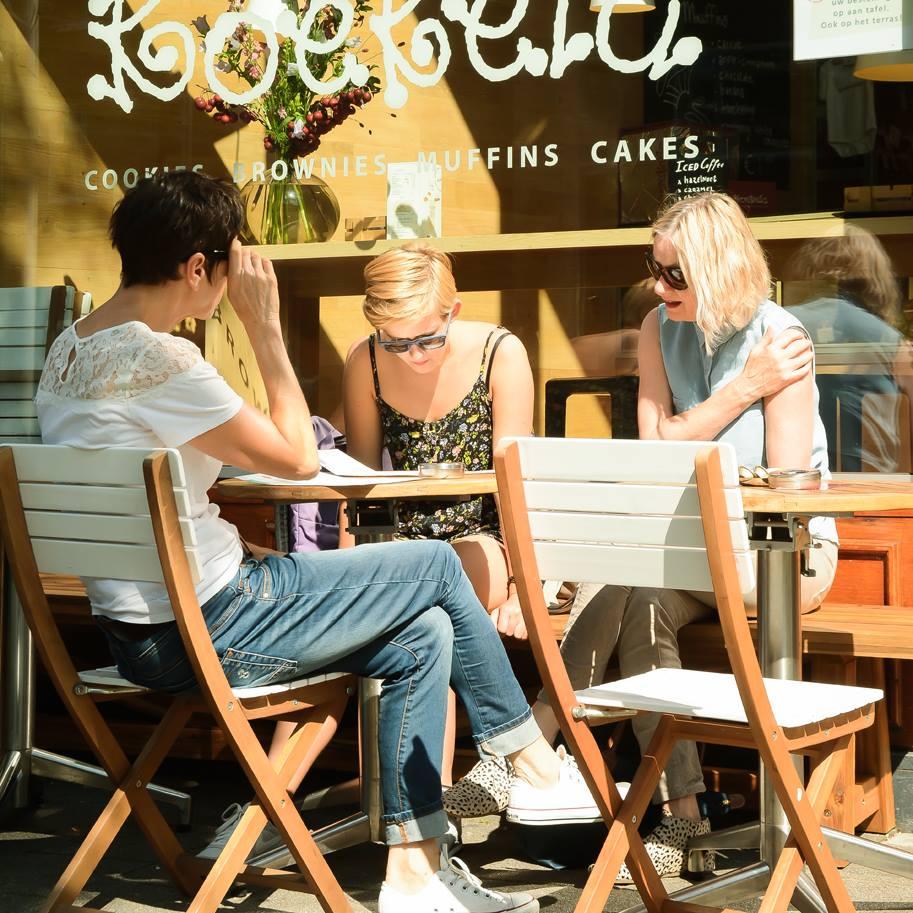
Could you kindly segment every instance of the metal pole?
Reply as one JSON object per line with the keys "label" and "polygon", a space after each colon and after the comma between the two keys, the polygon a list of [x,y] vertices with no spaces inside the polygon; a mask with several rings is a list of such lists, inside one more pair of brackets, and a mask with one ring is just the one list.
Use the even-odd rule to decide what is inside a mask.
{"label": "metal pole", "polygon": [[[800,594],[799,564],[800,554],[785,543],[778,542],[758,549],[758,583],[757,596],[759,609],[758,630],[762,674],[767,678],[801,680],[801,616],[798,610]],[[782,851],[789,829],[789,824],[772,784],[762,766],[760,780],[761,859],[773,865]],[[794,756],[793,760],[802,781],[804,782],[803,759]]]}
{"label": "metal pole", "polygon": [[31,633],[27,625],[12,579],[9,566],[4,556],[3,581],[3,657],[2,678],[3,724],[2,735],[3,761],[1,786],[10,792],[12,807],[17,809],[27,806],[29,801],[30,757],[33,739],[33,724],[35,689],[35,666],[33,657]]}

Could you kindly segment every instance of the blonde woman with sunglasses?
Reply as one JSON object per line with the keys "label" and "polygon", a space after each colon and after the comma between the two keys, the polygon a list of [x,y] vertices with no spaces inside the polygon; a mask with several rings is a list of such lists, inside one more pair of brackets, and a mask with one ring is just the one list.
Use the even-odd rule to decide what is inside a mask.
{"label": "blonde woman with sunglasses", "polygon": [[[522,341],[501,326],[459,319],[461,308],[449,257],[425,242],[413,242],[381,254],[366,265],[363,313],[375,331],[351,347],[345,367],[343,393],[348,454],[378,469],[385,449],[394,469],[416,469],[424,462],[460,462],[469,470],[492,469],[494,444],[504,436],[529,434],[532,428],[534,388],[528,357]],[[496,498],[486,494],[463,501],[418,501],[399,506],[398,537],[408,539],[437,539],[451,542],[480,600],[500,634],[525,640],[526,632],[501,536]],[[448,797],[447,807],[458,813],[461,793],[472,803],[474,777],[490,780],[497,800],[481,813],[503,809],[507,799],[507,772],[489,761]],[[444,779],[448,782],[453,738],[446,739],[450,757],[445,758]]]}
{"label": "blonde woman with sunglasses", "polygon": [[[426,243],[414,242],[380,255],[366,265],[363,313],[375,331],[352,347],[345,367],[343,393],[348,453],[368,465],[379,469],[385,449],[395,469],[416,469],[424,462],[459,462],[469,470],[491,469],[494,443],[503,436],[531,433],[534,389],[529,361],[522,341],[501,326],[458,319],[461,309],[449,257]],[[423,501],[400,506],[398,537],[412,539],[440,539],[453,544],[479,597],[501,633],[523,639],[526,635],[500,534],[500,525],[494,496],[484,495],[463,502]]]}
{"label": "blonde woman with sunglasses", "polygon": [[[826,434],[819,415],[811,344],[798,319],[768,299],[771,279],[765,256],[737,202],[722,193],[701,193],[670,204],[653,223],[653,242],[645,258],[659,305],[644,318],[638,342],[639,391],[638,422],[641,439],[728,441],[735,447],[740,465],[820,469],[823,478],[829,477]],[[582,587],[560,649],[573,687],[584,688],[603,681],[610,656],[617,652],[621,674],[628,677],[657,668],[680,667],[677,633],[681,626],[714,612],[713,594],[639,588]],[[705,790],[696,746],[682,742],[675,747],[654,798],[663,816],[644,843],[660,875],[684,874],[687,840],[710,832],[709,820],[702,819],[696,796]],[[802,611],[817,607],[828,592],[836,570],[837,536],[833,519],[814,518],[809,525],[815,544],[807,559],[814,576],[802,576]],[[650,715],[637,716],[632,725],[642,750],[647,748],[658,722]],[[533,711],[547,739],[557,734],[556,719],[541,697]],[[625,864],[617,880],[623,884],[632,880]],[[749,610],[757,606],[754,592],[744,595]]]}

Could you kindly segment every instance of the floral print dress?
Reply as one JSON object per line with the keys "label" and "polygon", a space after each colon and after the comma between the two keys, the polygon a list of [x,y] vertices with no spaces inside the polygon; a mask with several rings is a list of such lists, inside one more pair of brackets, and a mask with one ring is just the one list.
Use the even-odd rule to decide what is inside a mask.
{"label": "floral print dress", "polygon": [[[368,339],[376,401],[380,415],[384,442],[395,470],[417,470],[420,464],[428,462],[462,462],[468,471],[489,470],[493,467],[493,412],[489,386],[491,367],[498,345],[510,333],[505,330],[494,342],[488,355],[492,337],[504,327],[498,327],[486,338],[478,377],[464,398],[440,420],[427,422],[404,415],[386,403],[381,394],[376,361],[374,335]],[[399,503],[396,536],[402,539],[435,539],[449,541],[481,533],[501,539],[500,524],[495,500],[492,495],[479,495],[460,501],[412,500]]]}

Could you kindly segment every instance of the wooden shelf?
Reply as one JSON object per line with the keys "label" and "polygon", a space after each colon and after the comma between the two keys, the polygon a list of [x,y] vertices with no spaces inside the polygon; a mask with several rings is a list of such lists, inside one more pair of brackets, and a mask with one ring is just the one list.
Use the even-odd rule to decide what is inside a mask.
{"label": "wooden shelf", "polygon": [[[645,276],[642,258],[635,252],[650,245],[650,229],[646,227],[554,232],[521,233],[428,239],[428,243],[455,256],[458,284],[462,291],[615,286],[629,286]],[[827,212],[751,219],[753,231],[767,250],[776,275],[781,276],[789,255],[802,240],[842,236],[850,224],[878,235],[901,274],[913,275],[913,244],[913,215],[890,215],[850,218]],[[334,241],[321,244],[270,245],[257,248],[272,260],[283,277],[294,282],[295,292],[317,297],[324,295],[357,295],[363,291],[362,267],[370,258],[399,245],[400,241],[382,240],[355,242]]]}

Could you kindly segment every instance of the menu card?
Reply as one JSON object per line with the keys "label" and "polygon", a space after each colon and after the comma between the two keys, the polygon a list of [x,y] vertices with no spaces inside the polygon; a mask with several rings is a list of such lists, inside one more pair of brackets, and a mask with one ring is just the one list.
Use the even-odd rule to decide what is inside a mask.
{"label": "menu card", "polygon": [[407,239],[441,237],[442,167],[432,162],[420,161],[416,162],[390,163],[387,170],[388,178],[387,201],[387,226],[386,235],[388,239]]}

